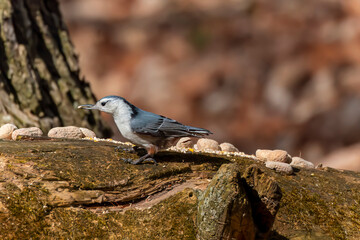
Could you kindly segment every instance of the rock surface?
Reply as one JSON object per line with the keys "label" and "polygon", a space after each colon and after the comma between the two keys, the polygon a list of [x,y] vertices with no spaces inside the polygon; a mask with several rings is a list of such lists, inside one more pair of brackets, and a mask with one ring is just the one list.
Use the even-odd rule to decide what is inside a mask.
{"label": "rock surface", "polygon": [[12,134],[14,130],[19,129],[13,124],[8,124],[10,123],[6,124],[0,127],[0,139],[8,139],[8,140],[12,139]]}
{"label": "rock surface", "polygon": [[183,137],[181,138],[180,138],[176,145],[177,148],[193,148],[194,146],[194,142],[192,138],[188,137]]}
{"label": "rock surface", "polygon": [[24,136],[39,137],[43,136],[43,133],[41,129],[37,127],[32,127],[28,128],[21,128],[13,131],[12,135],[12,139],[15,140],[16,140],[18,136]]}
{"label": "rock surface", "polygon": [[221,151],[232,152],[239,152],[239,151],[233,144],[229,143],[224,142],[226,143],[222,143],[218,146],[220,146]]}
{"label": "rock surface", "polygon": [[73,139],[79,138],[83,138],[84,136],[83,131],[80,130],[80,128],[73,126],[70,126],[66,127],[57,127],[50,129],[50,131],[48,133],[48,137],[57,138],[75,138]]}
{"label": "rock surface", "polygon": [[290,164],[281,162],[273,161],[267,161],[265,164],[266,167],[272,169],[276,170],[277,172],[284,173],[290,175],[293,173],[293,169]]}
{"label": "rock surface", "polygon": [[214,150],[212,151],[220,150],[220,148],[218,142],[212,139],[202,138],[198,140],[196,145],[198,150],[202,151],[209,150]]}
{"label": "rock surface", "polygon": [[96,136],[95,132],[93,132],[93,131],[86,128],[79,128],[82,133],[84,137],[93,138],[97,137]]}
{"label": "rock surface", "polygon": [[286,151],[282,150],[270,150],[258,149],[256,152],[256,157],[260,159],[258,160],[265,161],[273,161],[286,163],[290,163],[292,159],[291,158],[289,154]]}
{"label": "rock surface", "polygon": [[299,157],[293,157],[292,160],[293,161],[289,164],[292,166],[307,168],[315,168],[314,164],[311,162],[305,160]]}

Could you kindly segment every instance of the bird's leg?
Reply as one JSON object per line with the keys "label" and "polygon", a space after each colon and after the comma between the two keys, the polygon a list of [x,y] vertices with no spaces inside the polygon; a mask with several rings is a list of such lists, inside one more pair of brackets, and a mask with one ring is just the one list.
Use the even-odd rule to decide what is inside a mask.
{"label": "bird's leg", "polygon": [[133,161],[129,160],[127,162],[135,165],[139,164],[145,161],[153,161],[157,166],[157,163],[155,159],[153,159],[153,157],[158,150],[159,149],[155,146],[153,145],[148,148],[147,149],[147,154],[146,154],[138,159]]}

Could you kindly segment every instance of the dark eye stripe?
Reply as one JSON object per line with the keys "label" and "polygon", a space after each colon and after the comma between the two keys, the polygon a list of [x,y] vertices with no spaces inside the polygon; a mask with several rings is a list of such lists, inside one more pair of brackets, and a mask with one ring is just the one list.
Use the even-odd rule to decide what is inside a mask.
{"label": "dark eye stripe", "polygon": [[101,102],[101,105],[104,106],[105,106],[108,101],[104,102]]}

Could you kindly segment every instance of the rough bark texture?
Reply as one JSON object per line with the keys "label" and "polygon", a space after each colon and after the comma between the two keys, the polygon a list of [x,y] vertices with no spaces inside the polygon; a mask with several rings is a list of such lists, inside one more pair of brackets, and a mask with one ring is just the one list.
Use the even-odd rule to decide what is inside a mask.
{"label": "rough bark texture", "polygon": [[65,125],[89,126],[100,136],[107,132],[101,122],[99,113],[77,111],[75,106],[96,101],[88,85],[79,76],[78,60],[71,44],[67,30],[62,21],[56,0],[0,0],[0,120],[0,124],[11,122],[19,127],[36,126],[47,132],[51,127]]}
{"label": "rough bark texture", "polygon": [[257,228],[256,235],[257,233],[256,239],[267,239],[269,235],[271,229],[275,220],[276,215],[280,206],[280,201],[282,197],[281,189],[274,179],[269,177],[266,173],[258,168],[256,164],[255,164],[248,167],[243,175],[246,183],[245,187],[247,191],[250,203],[253,210],[253,214],[254,222]]}
{"label": "rough bark texture", "polygon": [[[223,164],[206,189],[199,198],[197,219],[198,235],[198,239],[208,240],[225,239],[255,239],[256,229],[253,219],[251,205],[242,183],[240,173],[237,166],[234,164]],[[245,226],[241,228],[238,226]]]}
{"label": "rough bark texture", "polygon": [[[102,239],[194,239],[208,233],[200,232],[207,228],[214,233],[213,228],[221,230],[223,238],[250,239],[256,234],[254,238],[289,239],[359,239],[360,217],[360,174],[348,171],[340,171],[328,168],[320,169],[296,169],[293,175],[283,175],[264,167],[263,163],[245,158],[233,158],[216,155],[188,153],[161,152],[156,155],[159,165],[147,164],[136,166],[124,163],[121,158],[138,158],[137,154],[129,153],[126,145],[119,151],[114,150],[115,144],[106,142],[96,142],[73,140],[38,140],[34,141],[0,141],[0,239],[46,239],[50,238],[73,239],[95,238]],[[199,220],[199,216],[206,216],[206,221]],[[211,239],[220,239],[218,235]],[[216,217],[210,222],[211,216]]]}

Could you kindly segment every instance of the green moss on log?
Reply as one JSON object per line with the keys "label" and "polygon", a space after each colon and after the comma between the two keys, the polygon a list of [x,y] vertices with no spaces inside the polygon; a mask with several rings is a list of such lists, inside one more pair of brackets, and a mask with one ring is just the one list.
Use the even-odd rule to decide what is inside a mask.
{"label": "green moss on log", "polygon": [[199,197],[198,211],[197,215],[198,239],[205,240],[232,239],[255,239],[256,229],[253,219],[251,205],[241,179],[240,177],[240,173],[236,164],[224,164],[215,175],[204,192]]}
{"label": "green moss on log", "polygon": [[325,168],[324,170],[298,169],[296,173],[292,176],[287,176],[279,174],[272,174],[281,187],[283,195],[281,202],[281,206],[274,224],[274,228],[280,233],[290,238],[301,237],[316,238],[320,236],[328,238],[339,239],[355,239],[360,238],[360,200],[360,173]]}
{"label": "green moss on log", "polygon": [[[124,213],[106,212],[113,204],[120,212],[124,204],[141,201],[171,186],[195,179],[211,178],[222,164],[236,161],[239,172],[243,173],[252,163],[265,175],[277,182],[283,195],[273,228],[273,239],[292,238],[312,238],[359,239],[360,219],[360,173],[342,171],[326,168],[318,170],[312,169],[296,169],[293,175],[283,175],[266,168],[262,163],[244,158],[234,158],[205,154],[187,154],[164,152],[156,155],[159,165],[147,164],[136,166],[125,164],[120,158],[138,158],[137,154],[122,151],[118,152],[114,150],[115,144],[104,142],[96,142],[76,140],[51,140],[47,141],[0,141],[0,214],[1,222],[7,223],[1,226],[0,237],[3,239],[28,236],[35,238],[47,238],[52,231],[59,235],[68,232],[71,239],[72,226],[78,226],[79,231],[76,236],[95,236],[106,239],[110,236],[126,236],[113,234],[126,230],[128,234],[144,233],[147,228],[149,238],[156,236],[171,239],[173,235],[165,235],[170,232],[179,239],[183,236],[192,236],[195,231],[194,220],[196,204],[190,196],[187,201],[185,191],[179,193],[176,198],[168,198],[165,203],[155,204],[152,208],[144,210],[129,209]],[[177,223],[177,213],[185,222]],[[26,221],[27,215],[39,221]],[[93,208],[104,210],[103,212],[93,212]],[[183,209],[181,204],[185,202],[187,208]]]}
{"label": "green moss on log", "polygon": [[[149,209],[143,210],[129,210],[124,213],[120,212],[111,212],[100,214],[84,209],[78,208],[52,208],[47,205],[46,198],[47,193],[43,189],[31,187],[20,190],[13,186],[7,190],[12,191],[16,190],[14,195],[9,192],[2,194],[0,199],[5,205],[10,212],[6,213],[0,213],[0,219],[2,223],[0,226],[0,239],[44,239],[48,238],[61,239],[130,239],[194,239],[196,232],[194,221],[196,213],[197,198],[192,189],[186,189]],[[9,198],[5,198],[5,195],[13,195]]]}
{"label": "green moss on log", "polygon": [[47,203],[47,198],[49,194],[47,191],[39,186],[26,186],[21,190],[16,186],[12,184],[7,184],[0,195],[0,200],[7,210],[6,212],[0,212],[0,239],[38,239],[49,234],[48,228],[51,224],[46,221],[46,217],[52,209]]}

